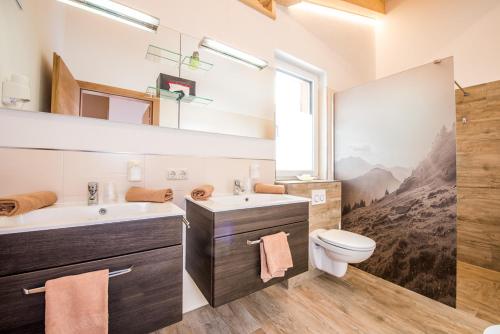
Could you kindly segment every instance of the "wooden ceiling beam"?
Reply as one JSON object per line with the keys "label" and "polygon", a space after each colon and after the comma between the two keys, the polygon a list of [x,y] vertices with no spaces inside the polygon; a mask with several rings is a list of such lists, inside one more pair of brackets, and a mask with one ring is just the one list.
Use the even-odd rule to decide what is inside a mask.
{"label": "wooden ceiling beam", "polygon": [[276,5],[274,0],[240,0],[240,2],[241,2],[252,8],[273,19],[276,19]]}
{"label": "wooden ceiling beam", "polygon": [[342,0],[344,1],[367,9],[370,10],[383,14],[385,14],[385,0]]}
{"label": "wooden ceiling beam", "polygon": [[296,4],[300,2],[302,2],[302,0],[276,0],[276,3],[280,5],[288,7],[289,6]]}

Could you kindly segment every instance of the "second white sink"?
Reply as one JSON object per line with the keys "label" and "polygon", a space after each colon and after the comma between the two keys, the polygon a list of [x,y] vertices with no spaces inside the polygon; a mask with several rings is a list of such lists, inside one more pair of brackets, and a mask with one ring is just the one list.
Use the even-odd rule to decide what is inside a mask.
{"label": "second white sink", "polygon": [[243,194],[241,195],[217,195],[212,197],[205,201],[196,201],[190,196],[186,196],[186,199],[210,211],[215,212],[227,211],[251,208],[263,207],[288,204],[306,202],[310,202],[309,198],[294,196],[285,194],[281,195],[277,194]]}

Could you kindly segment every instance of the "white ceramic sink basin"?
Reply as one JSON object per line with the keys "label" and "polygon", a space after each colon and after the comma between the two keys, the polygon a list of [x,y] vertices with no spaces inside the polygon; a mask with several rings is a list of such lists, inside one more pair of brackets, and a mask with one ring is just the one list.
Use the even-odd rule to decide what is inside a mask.
{"label": "white ceramic sink basin", "polygon": [[57,204],[50,207],[37,210],[21,215],[13,217],[0,217],[0,234],[17,233],[22,232],[51,229],[117,222],[154,218],[176,216],[184,215],[184,211],[174,204],[169,202],[165,203],[151,203],[136,202],[132,203],[119,203],[96,205],[89,206],[82,204]]}
{"label": "white ceramic sink basin", "polygon": [[186,196],[187,199],[210,211],[215,212],[227,211],[251,208],[263,207],[288,204],[306,202],[310,202],[309,198],[295,196],[284,194],[285,195],[271,194],[244,194],[240,195],[220,195],[214,196],[205,201],[199,201],[193,200],[190,196]]}

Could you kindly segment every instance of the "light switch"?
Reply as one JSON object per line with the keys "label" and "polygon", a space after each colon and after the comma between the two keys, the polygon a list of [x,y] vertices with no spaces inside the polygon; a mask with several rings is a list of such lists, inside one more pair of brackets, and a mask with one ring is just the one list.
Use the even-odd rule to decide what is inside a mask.
{"label": "light switch", "polygon": [[317,190],[312,190],[311,195],[312,205],[326,204],[326,190],[324,189],[315,189]]}

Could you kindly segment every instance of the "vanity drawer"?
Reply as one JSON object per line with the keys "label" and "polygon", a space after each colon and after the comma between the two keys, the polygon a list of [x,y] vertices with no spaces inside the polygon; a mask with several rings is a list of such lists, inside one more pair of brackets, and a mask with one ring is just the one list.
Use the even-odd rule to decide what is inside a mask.
{"label": "vanity drawer", "polygon": [[283,205],[253,208],[239,210],[220,212],[215,213],[214,218],[214,237],[220,237],[234,234],[241,233],[293,223],[307,221],[309,213],[309,202],[297,203]]}
{"label": "vanity drawer", "polygon": [[[283,280],[304,272],[308,270],[308,232],[309,230],[308,221],[291,224],[245,233],[228,236],[215,239],[214,252],[214,275],[213,306],[218,306],[247,295]],[[291,251],[294,267],[287,270],[285,278],[276,278],[272,279],[266,283],[263,283],[260,277],[260,249],[259,244],[248,245],[247,240],[257,240],[263,236],[276,233],[282,231],[290,234],[288,240]]]}
{"label": "vanity drawer", "polygon": [[165,248],[74,265],[22,274],[0,278],[0,333],[44,333],[44,293],[29,295],[23,295],[23,288],[31,289],[42,286],[47,280],[64,276],[78,274],[108,268],[111,272],[132,267],[132,271],[109,279],[109,333],[148,333],[178,321],[182,320],[182,245]]}
{"label": "vanity drawer", "polygon": [[177,217],[159,218],[133,221],[101,224],[37,231],[0,235],[0,276],[10,275],[42,269],[89,261],[96,259],[105,258],[181,244],[182,238],[182,216]]}

